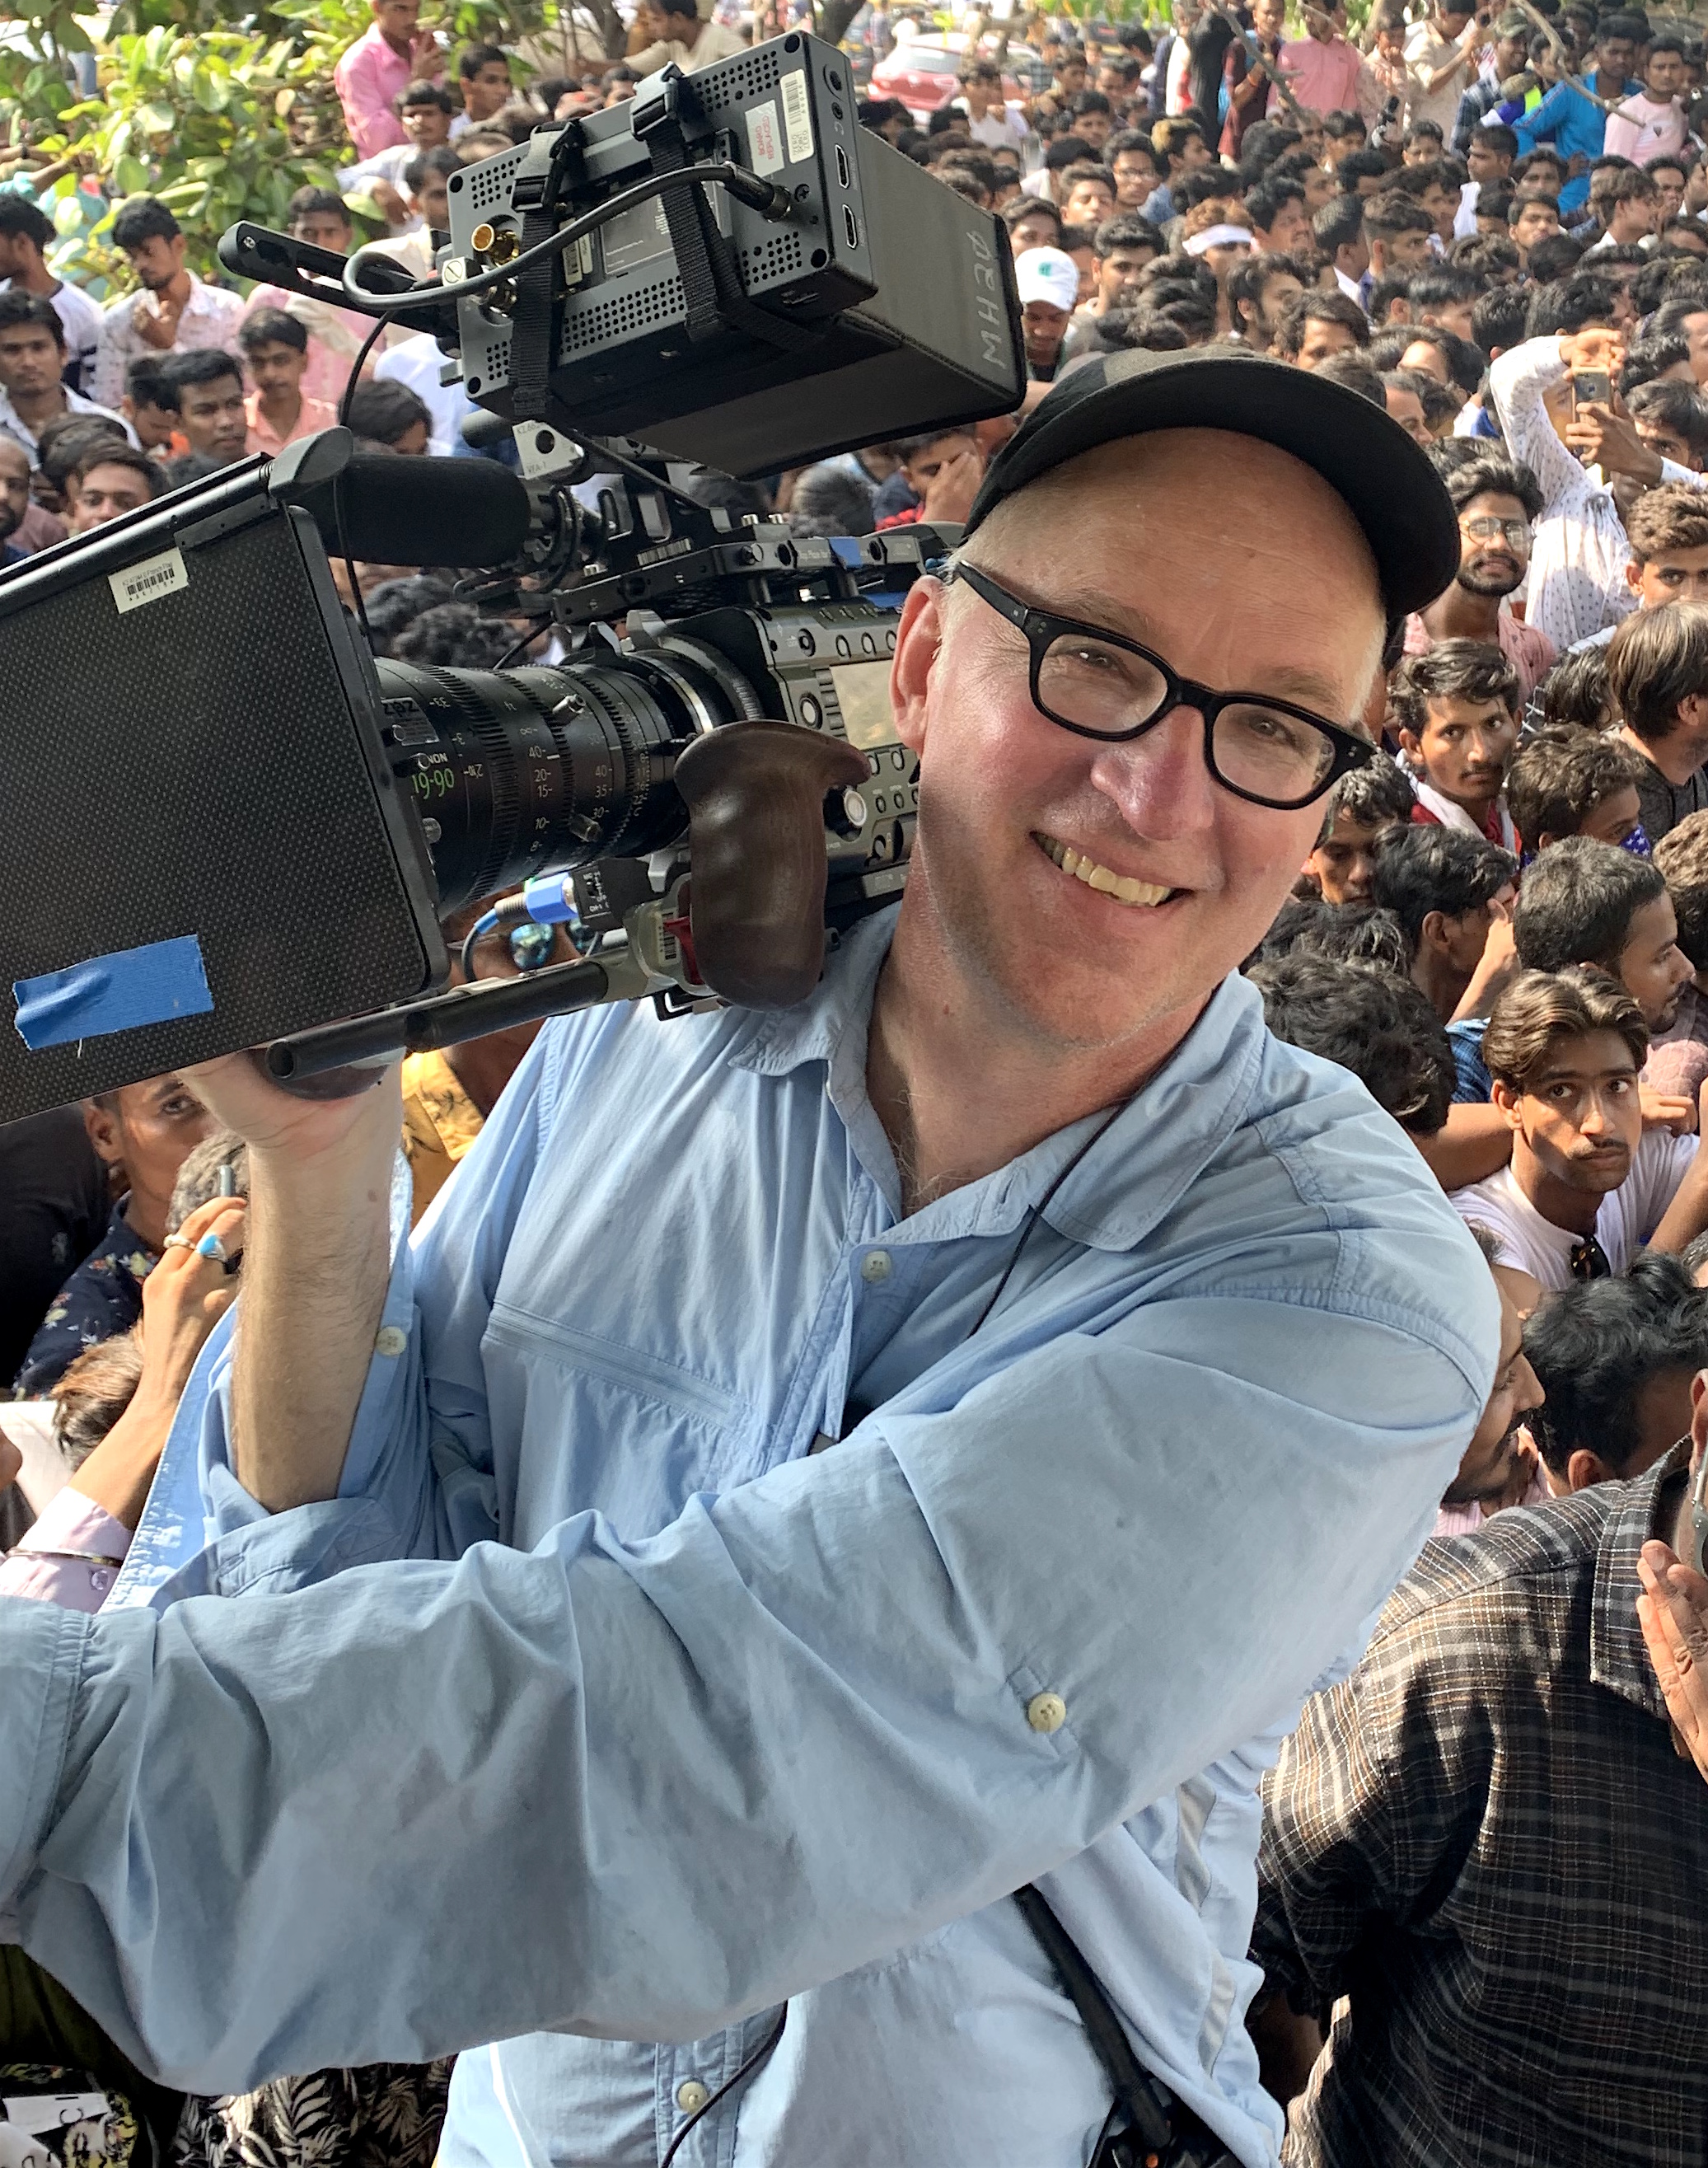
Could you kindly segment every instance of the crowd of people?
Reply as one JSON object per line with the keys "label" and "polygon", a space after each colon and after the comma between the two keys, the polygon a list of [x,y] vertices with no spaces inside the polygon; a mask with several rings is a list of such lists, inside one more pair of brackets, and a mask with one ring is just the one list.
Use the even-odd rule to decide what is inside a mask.
{"label": "crowd of people", "polygon": [[[743,486],[742,504],[814,536],[981,517],[993,463],[1019,428],[1110,356],[1235,349],[1317,377],[1392,419],[1387,457],[1430,463],[1457,522],[1457,574],[1398,619],[1345,770],[1325,792],[1290,896],[1242,964],[1273,1039],[1357,1078],[1470,1232],[1461,1267],[1500,1313],[1495,1381],[1414,1565],[1351,1660],[1268,1742],[1256,1884],[1244,1969],[1225,1969],[1212,2067],[1240,2013],[1301,2168],[1704,2162],[1708,2090],[1697,2015],[1708,1980],[1708,1756],[1684,1606],[1708,1599],[1686,1488],[1708,1438],[1708,82],[1702,46],[1668,19],[1558,0],[1497,13],[1379,0],[1355,39],[1339,0],[1177,3],[1167,28],[1014,25],[1037,81],[1021,86],[995,40],[968,40],[954,95],[927,116],[871,97],[861,120],[1007,230],[1029,385],[1016,414],[865,447]],[[0,1366],[69,1472],[56,1496],[0,1490],[0,1593],[96,1613],[119,1577],[188,1378],[242,1279],[247,1155],[185,1078],[167,1075],[0,1131]],[[0,564],[93,531],[174,487],[332,424],[398,456],[471,456],[431,336],[395,335],[348,387],[367,321],[326,300],[199,276],[178,218],[152,195],[123,202],[110,231],[136,283],[103,307],[53,269],[56,236],[23,160],[0,199]],[[745,41],[691,0],[642,0],[629,56],[550,77],[484,44],[449,56],[418,28],[416,0],[372,0],[374,24],[337,66],[353,162],[291,202],[293,233],[344,252],[376,207],[399,259],[425,277],[445,233],[448,177],[531,132],[626,99],[651,69],[716,62]],[[428,2163],[444,2116],[448,2064],[323,2070],[220,2099],[170,2091],[54,1999],[0,1980],[0,2093],[81,2069],[120,2103],[79,2159],[124,2160],[148,2129],[180,2164]],[[538,1026],[406,1063],[400,1149],[435,1228]],[[491,665],[516,637],[459,598],[452,576],[363,565],[355,570],[376,649],[421,662]],[[673,2081],[622,2160],[662,2158],[714,2098],[695,2074]],[[542,936],[485,933],[467,959],[479,975],[532,968]],[[1206,1902],[1194,1847],[1189,1785],[1179,1795],[1177,1898]],[[1214,507],[1224,571],[1247,542],[1239,487]],[[881,50],[906,24],[877,8],[862,30]],[[1249,2122],[1228,2159],[1261,2162]],[[480,907],[446,925],[454,954]]]}

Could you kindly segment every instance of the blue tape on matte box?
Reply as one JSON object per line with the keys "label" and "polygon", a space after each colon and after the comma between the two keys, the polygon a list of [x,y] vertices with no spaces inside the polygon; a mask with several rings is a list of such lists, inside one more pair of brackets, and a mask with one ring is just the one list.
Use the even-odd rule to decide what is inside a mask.
{"label": "blue tape on matte box", "polygon": [[98,957],[34,979],[15,981],[16,1027],[27,1048],[33,1051],[206,1012],[213,1009],[198,937],[188,935]]}

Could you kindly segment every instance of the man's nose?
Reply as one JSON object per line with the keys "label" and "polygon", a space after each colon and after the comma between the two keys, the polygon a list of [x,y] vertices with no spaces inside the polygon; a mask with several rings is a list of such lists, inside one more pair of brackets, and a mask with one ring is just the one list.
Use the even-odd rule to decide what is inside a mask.
{"label": "man's nose", "polygon": [[1134,832],[1154,838],[1204,832],[1214,824],[1217,788],[1205,758],[1205,725],[1199,710],[1177,705],[1136,740],[1109,745],[1099,751],[1090,770],[1094,784],[1112,800]]}

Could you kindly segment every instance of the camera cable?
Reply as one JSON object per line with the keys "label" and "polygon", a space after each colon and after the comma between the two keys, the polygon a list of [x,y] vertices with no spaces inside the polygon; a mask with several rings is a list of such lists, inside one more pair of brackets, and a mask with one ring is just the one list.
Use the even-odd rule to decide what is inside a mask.
{"label": "camera cable", "polygon": [[379,296],[357,283],[357,270],[370,255],[387,252],[385,242],[369,242],[346,258],[341,280],[348,298],[365,312],[387,318],[404,308],[418,307],[424,298],[454,300],[475,297],[497,285],[515,280],[531,263],[567,247],[633,208],[682,184],[722,186],[766,218],[781,222],[793,214],[793,196],[733,162],[719,160],[655,174],[621,190],[591,211],[569,221],[507,262],[467,279],[447,285],[442,279],[396,295]]}

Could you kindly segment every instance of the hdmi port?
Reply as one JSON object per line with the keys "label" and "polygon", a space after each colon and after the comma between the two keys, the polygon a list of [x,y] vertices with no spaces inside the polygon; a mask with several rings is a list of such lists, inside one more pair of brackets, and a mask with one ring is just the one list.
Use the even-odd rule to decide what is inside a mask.
{"label": "hdmi port", "polygon": [[843,148],[838,145],[835,151],[835,168],[839,186],[846,191],[851,188],[851,175],[848,159]]}
{"label": "hdmi port", "polygon": [[853,211],[845,205],[842,212],[846,239],[849,248],[857,248],[860,242],[859,227]]}

